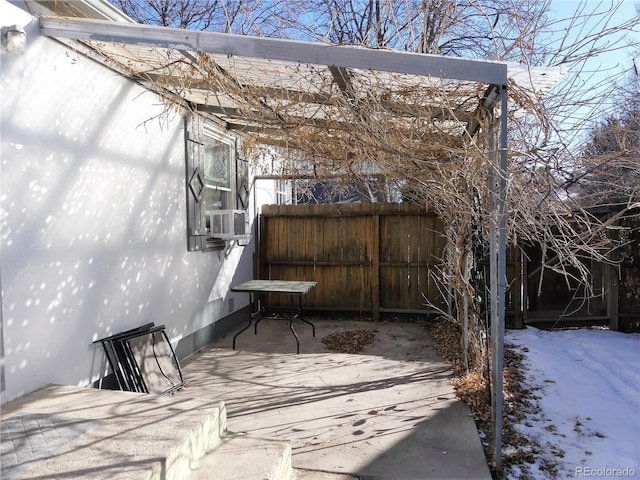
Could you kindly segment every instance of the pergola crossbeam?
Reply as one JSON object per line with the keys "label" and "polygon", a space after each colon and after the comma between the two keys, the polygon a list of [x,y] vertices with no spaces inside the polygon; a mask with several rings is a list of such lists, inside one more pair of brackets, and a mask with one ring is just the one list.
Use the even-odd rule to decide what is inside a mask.
{"label": "pergola crossbeam", "polygon": [[[469,123],[474,118],[474,114],[464,110],[432,105],[421,105],[381,100],[379,104],[381,108],[395,115],[409,117],[429,115],[432,119]],[[283,88],[250,85],[253,93],[287,102],[305,103],[323,105],[333,105],[335,100],[321,93],[304,92]],[[163,75],[147,72],[132,75],[133,78],[142,82],[148,82],[155,85],[161,85],[172,92],[184,88],[184,81],[176,76],[172,75]],[[234,107],[225,107],[208,103],[198,103],[200,111],[223,115],[233,116],[238,110]],[[206,90],[211,86],[206,79],[189,79],[188,85],[191,90]]]}
{"label": "pergola crossbeam", "polygon": [[369,70],[426,76],[437,78],[502,85],[507,83],[507,65],[503,63],[385,50],[368,49],[359,47],[330,45],[307,42],[200,31],[90,19],[82,19],[63,17],[41,17],[40,22],[41,33],[46,36],[102,42],[129,44],[245,57],[276,60],[288,62]]}

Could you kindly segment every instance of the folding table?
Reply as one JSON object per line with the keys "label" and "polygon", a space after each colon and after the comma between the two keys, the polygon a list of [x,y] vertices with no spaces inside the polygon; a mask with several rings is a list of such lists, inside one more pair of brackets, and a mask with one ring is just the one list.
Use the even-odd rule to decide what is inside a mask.
{"label": "folding table", "polygon": [[[293,320],[297,319],[311,326],[313,335],[315,338],[315,325],[302,317],[302,297],[312,289],[317,286],[317,282],[313,281],[262,280],[251,280],[231,288],[232,292],[249,292],[252,304],[256,306],[255,310],[251,315],[247,326],[234,335],[233,340],[233,349],[235,349],[236,339],[240,334],[249,329],[253,320],[256,320],[254,327],[254,334],[257,334],[257,328],[258,324],[263,318],[276,319],[285,319],[289,321],[289,327],[295,338],[297,343],[297,353],[299,354],[300,346],[300,342],[297,334],[293,326]],[[267,316],[265,314],[264,304],[259,296],[271,293],[293,295],[298,297],[298,306],[296,311],[291,313],[287,316],[284,315],[284,311],[276,311],[273,315]]]}

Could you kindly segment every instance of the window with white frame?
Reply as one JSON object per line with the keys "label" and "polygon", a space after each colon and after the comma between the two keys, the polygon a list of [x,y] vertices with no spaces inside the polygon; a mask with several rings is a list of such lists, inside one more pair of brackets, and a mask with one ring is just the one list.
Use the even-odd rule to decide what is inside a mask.
{"label": "window with white frame", "polygon": [[204,138],[205,142],[203,146],[204,166],[204,203],[207,215],[213,210],[217,210],[234,208],[233,199],[232,176],[233,170],[231,165],[232,151],[232,145],[225,143],[205,134]]}
{"label": "window with white frame", "polygon": [[246,220],[244,190],[239,188],[238,180],[246,177],[246,163],[237,158],[237,139],[220,129],[205,123],[202,118],[194,115],[186,120],[186,129],[188,236],[188,247],[190,251],[204,250],[223,246],[226,240],[245,238],[246,234]]}

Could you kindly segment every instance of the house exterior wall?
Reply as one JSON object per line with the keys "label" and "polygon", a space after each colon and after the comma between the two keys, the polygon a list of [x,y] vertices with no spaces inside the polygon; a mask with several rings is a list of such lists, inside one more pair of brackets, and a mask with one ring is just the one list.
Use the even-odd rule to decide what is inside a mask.
{"label": "house exterior wall", "polygon": [[[106,374],[106,361],[100,346],[92,341],[150,322],[165,325],[168,336],[183,358],[210,340],[214,324],[226,322],[228,328],[248,304],[248,294],[229,294],[230,285],[252,278],[254,241],[244,248],[233,244],[223,251],[187,252],[184,123],[179,114],[167,113],[159,97],[102,65],[49,38],[39,36],[36,20],[27,25],[28,45],[24,55],[0,54],[0,161],[0,199],[1,239],[0,260],[4,380],[3,403],[50,384],[91,385]],[[15,8],[2,0],[3,13]]]}

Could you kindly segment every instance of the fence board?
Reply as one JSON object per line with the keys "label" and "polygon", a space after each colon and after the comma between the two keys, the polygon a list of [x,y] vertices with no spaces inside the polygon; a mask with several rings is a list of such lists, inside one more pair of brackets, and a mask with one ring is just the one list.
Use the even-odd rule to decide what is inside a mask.
{"label": "fence board", "polygon": [[[447,311],[445,300],[434,279],[442,274],[439,269],[446,246],[443,222],[434,214],[411,204],[373,204],[264,206],[260,217],[259,262],[258,267],[260,278],[307,280],[315,280],[319,285],[303,298],[305,309],[323,311],[349,311],[370,314],[376,320],[381,313],[436,313],[429,304]],[[506,327],[522,328],[528,315],[528,322],[556,318],[563,313],[574,312],[569,318],[599,319],[623,330],[640,330],[640,269],[636,251],[620,265],[620,271],[591,262],[589,266],[593,277],[592,287],[601,295],[586,302],[582,299],[584,287],[576,284],[567,289],[565,280],[552,278],[552,272],[546,271],[542,294],[538,297],[536,268],[541,261],[535,248],[528,248],[526,263],[520,248],[510,247],[507,253]],[[267,299],[267,304],[274,306],[295,306],[292,297],[274,295]],[[640,232],[637,223],[628,222],[630,245],[635,245]]]}
{"label": "fence board", "polygon": [[[330,205],[264,206],[261,219],[260,254],[260,278],[314,280],[319,284],[305,299],[306,307],[310,309],[370,313],[377,319],[381,312],[412,313],[434,313],[424,300],[428,299],[440,307],[444,300],[431,278],[445,246],[440,222],[435,215],[408,204],[357,204],[353,205]],[[270,306],[291,306],[292,299],[273,295],[266,300]]]}

